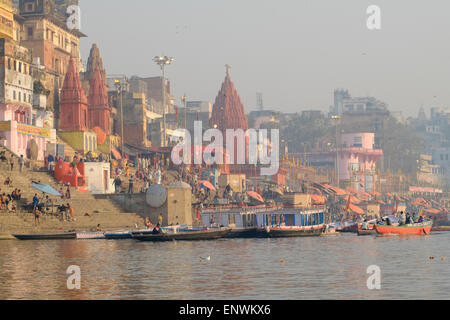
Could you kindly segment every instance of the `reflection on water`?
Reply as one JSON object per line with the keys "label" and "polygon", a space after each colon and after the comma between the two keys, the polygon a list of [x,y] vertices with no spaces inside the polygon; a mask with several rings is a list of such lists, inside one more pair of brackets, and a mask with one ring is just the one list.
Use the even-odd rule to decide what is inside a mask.
{"label": "reflection on water", "polygon": [[[0,241],[0,299],[378,299],[450,299],[450,250],[449,245],[450,233],[438,233],[427,237],[380,237],[348,235],[317,238],[228,240],[197,242],[146,243],[131,240],[115,241],[100,240],[90,241]],[[367,277],[366,270],[369,265],[379,265],[382,273],[381,290],[368,290],[366,285]],[[81,290],[67,290],[66,285],[67,277],[66,270],[71,265],[81,266]],[[211,256],[211,261],[201,262],[200,257]]]}

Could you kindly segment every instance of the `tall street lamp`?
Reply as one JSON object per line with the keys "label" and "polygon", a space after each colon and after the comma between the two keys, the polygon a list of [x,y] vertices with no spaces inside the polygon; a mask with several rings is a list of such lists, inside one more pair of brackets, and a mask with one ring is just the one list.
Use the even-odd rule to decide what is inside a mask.
{"label": "tall street lamp", "polygon": [[336,123],[336,171],[335,169],[336,175],[336,180],[337,187],[340,187],[340,183],[339,164],[339,133],[338,129],[339,121],[341,118],[340,116],[336,115],[331,117],[334,119]]}
{"label": "tall street lamp", "polygon": [[185,93],[181,98],[182,103],[183,101],[184,107],[184,129],[187,130],[187,97]]}
{"label": "tall street lamp", "polygon": [[162,92],[163,98],[162,96],[163,112],[163,140],[162,147],[166,147],[166,93],[165,73],[165,69],[166,65],[170,65],[174,60],[174,58],[166,56],[156,56],[152,59],[156,64],[160,66],[162,73]]}
{"label": "tall street lamp", "polygon": [[126,80],[124,78],[123,84],[120,79],[115,79],[114,82],[117,92],[119,96],[120,106],[120,113],[121,133],[121,152],[122,160],[124,157],[124,129],[123,110],[123,92],[126,84]]}

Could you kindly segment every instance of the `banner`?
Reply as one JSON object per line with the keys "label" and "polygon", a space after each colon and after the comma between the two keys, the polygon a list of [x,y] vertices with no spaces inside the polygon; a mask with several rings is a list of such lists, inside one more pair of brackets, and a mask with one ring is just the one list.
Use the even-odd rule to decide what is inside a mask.
{"label": "banner", "polygon": [[51,132],[49,129],[41,128],[29,125],[18,123],[17,126],[17,132],[20,133],[35,136],[47,138],[51,138]]}

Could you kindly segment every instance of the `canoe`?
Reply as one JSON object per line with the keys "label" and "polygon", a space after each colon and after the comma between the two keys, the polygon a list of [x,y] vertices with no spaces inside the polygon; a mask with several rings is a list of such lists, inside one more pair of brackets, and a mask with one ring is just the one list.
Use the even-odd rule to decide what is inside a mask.
{"label": "canoe", "polygon": [[49,234],[13,234],[14,237],[20,240],[59,240],[72,239],[76,239],[76,235],[75,231],[70,233]]}
{"label": "canoe", "polygon": [[425,222],[411,225],[393,226],[381,225],[376,225],[375,227],[378,234],[388,234],[411,235],[428,235],[430,234],[433,223],[434,222],[430,221]]}
{"label": "canoe", "polygon": [[134,239],[141,241],[161,242],[170,241],[189,241],[210,240],[214,240],[218,239],[223,238],[230,233],[231,229],[222,229],[218,230],[198,231],[187,231],[176,233],[150,234],[146,232],[140,233],[132,233],[133,240]]}
{"label": "canoe", "polygon": [[324,232],[325,226],[323,223],[322,225],[310,226],[304,226],[300,227],[296,226],[274,227],[267,227],[263,229],[258,230],[263,236],[271,238],[295,237],[319,236]]}
{"label": "canoe", "polygon": [[88,240],[101,239],[105,239],[105,236],[104,232],[77,232],[76,234],[76,238],[80,240]]}

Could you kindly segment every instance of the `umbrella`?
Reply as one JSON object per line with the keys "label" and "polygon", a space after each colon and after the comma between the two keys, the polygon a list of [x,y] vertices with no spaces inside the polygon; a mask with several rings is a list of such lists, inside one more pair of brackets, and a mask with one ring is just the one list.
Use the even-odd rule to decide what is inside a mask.
{"label": "umbrella", "polygon": [[349,207],[350,210],[358,214],[363,214],[364,212],[364,210],[359,207],[352,204],[350,204]]}
{"label": "umbrella", "polygon": [[32,183],[32,186],[36,189],[42,192],[47,194],[56,196],[60,196],[61,194],[52,187],[49,185],[34,183]]}
{"label": "umbrella", "polygon": [[206,180],[201,180],[203,181],[199,181],[201,185],[202,185],[207,188],[213,191],[216,191],[216,189],[210,182]]}
{"label": "umbrella", "polygon": [[247,191],[247,194],[251,197],[261,202],[264,202],[264,200],[261,195],[260,196],[257,192],[251,191]]}

